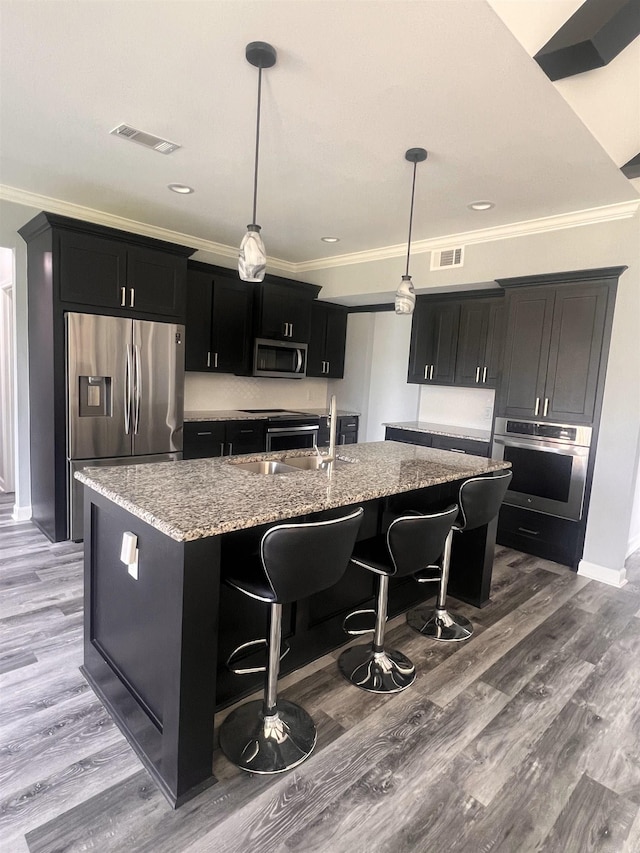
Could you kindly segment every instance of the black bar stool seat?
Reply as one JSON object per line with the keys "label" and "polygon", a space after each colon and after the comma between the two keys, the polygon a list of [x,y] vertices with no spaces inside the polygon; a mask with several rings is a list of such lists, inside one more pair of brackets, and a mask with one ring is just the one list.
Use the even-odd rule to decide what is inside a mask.
{"label": "black bar stool seat", "polygon": [[[432,563],[441,556],[453,522],[459,509],[454,505],[443,511],[427,515],[411,514],[401,516],[391,522],[386,534],[357,543],[352,557],[352,563],[379,575],[379,579],[373,643],[350,647],[341,654],[338,662],[341,673],[352,683],[363,690],[376,693],[390,693],[402,691],[412,684],[416,676],[415,665],[399,650],[384,648],[384,638],[387,613],[389,578],[406,576],[422,570],[428,571]],[[345,618],[345,631],[354,635],[367,632],[362,630],[350,631],[348,627],[349,619],[366,611],[356,611]]]}
{"label": "black bar stool seat", "polygon": [[[298,765],[310,755],[316,743],[317,732],[312,718],[302,707],[277,697],[277,680],[280,662],[282,606],[332,586],[341,578],[349,562],[363,514],[362,507],[341,517],[325,521],[274,525],[262,536],[259,555],[247,555],[237,558],[227,571],[225,582],[246,595],[265,602],[270,605],[269,638],[244,644],[234,651],[227,662],[232,671],[237,673],[266,671],[264,699],[245,703],[230,713],[220,728],[220,747],[229,760],[241,769],[258,774],[270,774],[282,772]],[[234,666],[239,650],[266,642],[268,655],[267,666],[247,669]]]}
{"label": "black bar stool seat", "polygon": [[[459,514],[453,524],[445,545],[441,568],[438,573],[440,583],[435,608],[417,608],[407,613],[407,622],[416,631],[435,640],[454,642],[468,639],[473,633],[472,623],[463,615],[447,610],[446,601],[453,535],[483,526],[491,522],[498,513],[512,477],[511,471],[500,471],[484,476],[471,478],[463,482],[458,492]],[[422,582],[433,580],[433,576],[427,576],[422,573],[416,573],[416,580]]]}

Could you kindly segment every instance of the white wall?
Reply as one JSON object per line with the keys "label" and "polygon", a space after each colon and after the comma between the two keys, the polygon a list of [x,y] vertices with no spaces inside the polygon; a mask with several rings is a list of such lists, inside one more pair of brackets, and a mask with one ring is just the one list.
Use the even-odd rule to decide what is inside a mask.
{"label": "white wall", "polygon": [[363,313],[349,314],[345,360],[345,378],[330,383],[329,393],[336,393],[339,409],[349,408],[360,413],[359,441],[383,441],[385,431],[383,423],[391,420],[412,421],[417,420],[419,390],[418,386],[407,384],[407,358],[411,329],[411,317],[399,316],[392,312]]}
{"label": "white wall", "polygon": [[419,410],[419,420],[429,423],[456,426],[469,427],[475,429],[490,430],[492,426],[495,394],[492,389],[461,388],[441,386],[421,386]]}

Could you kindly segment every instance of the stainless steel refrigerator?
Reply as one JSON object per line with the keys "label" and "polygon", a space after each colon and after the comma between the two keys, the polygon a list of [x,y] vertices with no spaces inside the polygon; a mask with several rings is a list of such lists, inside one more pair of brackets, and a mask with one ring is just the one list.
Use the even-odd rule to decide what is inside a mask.
{"label": "stainless steel refrigerator", "polygon": [[182,458],[184,389],[184,327],[180,325],[78,313],[66,313],[67,389],[67,451],[69,486],[69,536],[77,541],[83,537],[83,487],[74,477],[75,471],[85,467],[168,461]]}

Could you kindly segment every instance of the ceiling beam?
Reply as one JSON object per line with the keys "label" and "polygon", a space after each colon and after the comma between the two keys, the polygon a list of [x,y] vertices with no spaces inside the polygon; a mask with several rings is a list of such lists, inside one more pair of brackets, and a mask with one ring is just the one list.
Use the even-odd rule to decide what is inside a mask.
{"label": "ceiling beam", "polygon": [[640,178],[640,153],[639,153],[620,168],[621,170],[626,177],[630,179]]}
{"label": "ceiling beam", "polygon": [[587,0],[533,57],[550,79],[555,80],[571,76],[606,65],[640,34],[640,0]]}

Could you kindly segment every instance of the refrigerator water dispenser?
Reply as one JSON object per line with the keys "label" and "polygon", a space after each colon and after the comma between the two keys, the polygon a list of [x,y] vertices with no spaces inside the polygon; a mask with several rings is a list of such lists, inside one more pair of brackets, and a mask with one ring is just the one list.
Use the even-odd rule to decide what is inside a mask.
{"label": "refrigerator water dispenser", "polygon": [[79,417],[108,417],[112,416],[111,393],[111,376],[86,376],[80,375],[79,380]]}

